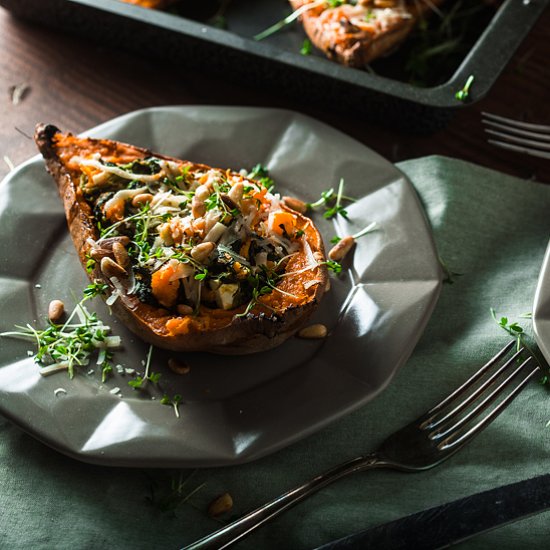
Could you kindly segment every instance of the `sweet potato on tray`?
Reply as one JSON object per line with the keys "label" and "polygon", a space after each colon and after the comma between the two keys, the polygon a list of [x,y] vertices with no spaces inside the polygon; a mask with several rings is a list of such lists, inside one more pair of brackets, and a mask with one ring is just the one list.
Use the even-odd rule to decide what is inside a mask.
{"label": "sweet potato on tray", "polygon": [[163,9],[176,2],[178,0],[120,0],[122,1],[131,4],[137,5],[145,8],[156,9]]}
{"label": "sweet potato on tray", "polygon": [[146,341],[163,348],[184,351],[206,351],[231,354],[258,352],[277,346],[299,329],[314,311],[326,288],[327,276],[322,238],[310,219],[289,208],[262,183],[235,172],[163,156],[138,147],[104,139],[81,138],[61,132],[53,125],[39,125],[36,130],[36,142],[57,185],[64,204],[69,229],[80,259],[91,280],[106,283],[109,288],[107,303],[126,326]]}
{"label": "sweet potato on tray", "polygon": [[444,0],[374,0],[338,1],[332,2],[320,0],[289,0],[293,10],[303,9],[301,20],[305,30],[314,45],[325,53],[327,57],[348,66],[362,68],[373,60],[387,53],[401,43],[411,31],[418,19]]}

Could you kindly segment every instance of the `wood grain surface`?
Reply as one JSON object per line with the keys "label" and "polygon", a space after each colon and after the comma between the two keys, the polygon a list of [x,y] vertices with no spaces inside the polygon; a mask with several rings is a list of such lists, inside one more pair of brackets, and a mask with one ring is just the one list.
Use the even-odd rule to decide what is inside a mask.
{"label": "wood grain surface", "polygon": [[[10,164],[16,165],[37,153],[31,138],[36,122],[52,122],[62,128],[77,133],[128,111],[156,105],[213,104],[283,107],[299,111],[319,119],[349,134],[393,162],[428,155],[438,154],[459,158],[527,179],[550,183],[550,161],[501,150],[487,143],[481,123],[480,112],[487,111],[523,120],[550,124],[550,41],[547,36],[550,25],[550,9],[546,11],[485,98],[460,111],[445,129],[429,136],[415,136],[367,123],[359,119],[309,105],[266,90],[259,92],[244,85],[232,84],[208,74],[194,74],[192,79],[178,77],[178,72],[161,61],[146,61],[134,54],[107,48],[88,39],[71,36],[14,18],[0,7],[0,179],[8,173]],[[28,86],[18,105],[13,102],[12,86]]]}

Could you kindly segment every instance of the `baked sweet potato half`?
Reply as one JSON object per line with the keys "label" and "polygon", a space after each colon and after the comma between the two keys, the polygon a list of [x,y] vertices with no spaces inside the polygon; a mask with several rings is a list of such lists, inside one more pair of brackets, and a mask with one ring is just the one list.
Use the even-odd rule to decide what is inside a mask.
{"label": "baked sweet potato half", "polygon": [[427,12],[443,2],[443,0],[346,0],[340,2],[325,2],[317,0],[289,0],[293,10],[302,10],[301,20],[305,31],[314,45],[325,53],[327,57],[345,65],[357,68],[362,68],[375,59],[387,53],[396,47],[405,39],[419,19]]}
{"label": "baked sweet potato half", "polygon": [[84,138],[62,133],[54,126],[41,124],[36,127],[35,140],[63,200],[69,229],[81,262],[91,280],[106,283],[109,288],[107,303],[127,327],[147,342],[163,348],[179,351],[205,351],[228,354],[242,354],[262,351],[277,346],[299,329],[318,305],[327,284],[327,273],[321,236],[310,219],[289,208],[262,183],[230,170],[223,170],[155,154],[147,150],[111,140]]}

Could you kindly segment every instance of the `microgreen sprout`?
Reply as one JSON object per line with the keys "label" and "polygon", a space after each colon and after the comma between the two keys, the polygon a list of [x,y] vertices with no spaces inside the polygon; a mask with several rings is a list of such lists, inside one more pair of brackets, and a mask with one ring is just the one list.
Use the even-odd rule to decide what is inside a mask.
{"label": "microgreen sprout", "polygon": [[248,172],[247,177],[254,180],[259,183],[264,187],[270,192],[274,191],[275,184],[274,180],[269,176],[269,172],[267,168],[260,164],[257,164]]}
{"label": "microgreen sprout", "polygon": [[128,385],[136,389],[142,389],[146,386],[147,382],[151,382],[157,384],[161,377],[161,373],[157,373],[149,372],[151,364],[151,360],[152,356],[153,347],[152,344],[149,348],[145,364],[145,371],[143,377],[138,375],[132,380],[128,381]]}
{"label": "microgreen sprout", "polygon": [[342,270],[342,266],[339,262],[332,260],[326,260],[328,261],[324,262],[328,269],[334,273],[336,274],[340,274]]}
{"label": "microgreen sprout", "polygon": [[306,38],[303,42],[300,51],[301,55],[307,56],[312,54],[312,44],[310,40]]}
{"label": "microgreen sprout", "polygon": [[203,268],[200,272],[194,275],[194,279],[199,281],[203,281],[208,275],[208,270],[207,268]]}
{"label": "microgreen sprout", "polygon": [[[526,340],[526,334],[524,329],[516,322],[510,322],[509,318],[504,316],[498,318],[494,309],[490,308],[491,315],[496,323],[511,336],[516,339],[516,348],[518,352],[523,347],[530,353],[537,363],[539,367],[544,374],[541,380],[541,384],[550,384],[550,379],[548,371],[548,367],[545,368],[537,353],[532,348]],[[523,314],[519,317],[526,319],[532,319],[532,313],[526,313],[528,314]]]}
{"label": "microgreen sprout", "polygon": [[97,315],[87,310],[84,304],[87,300],[105,292],[107,285],[95,282],[87,286],[83,292],[83,296],[63,325],[50,322],[48,327],[43,330],[36,329],[29,324],[23,327],[17,326],[20,331],[6,332],[0,335],[34,341],[38,347],[33,360],[40,365],[40,373],[45,376],[65,369],[72,379],[75,374],[75,368],[88,365],[94,352],[98,351],[98,359],[97,364],[102,368],[102,377],[103,381],[112,370],[111,363],[112,355],[110,349],[120,346],[120,336],[109,336],[110,328],[98,319]]}
{"label": "microgreen sprout", "polygon": [[355,202],[354,198],[344,195],[343,191],[345,182],[341,177],[336,194],[333,188],[321,192],[321,197],[316,201],[312,203],[307,203],[307,209],[315,209],[319,207],[324,207],[325,211],[322,215],[327,219],[331,219],[339,214],[347,219],[348,213],[342,205],[342,201]]}
{"label": "microgreen sprout", "polygon": [[503,329],[516,339],[518,352],[523,342],[524,330],[517,322],[511,323],[507,317],[503,317],[497,318],[495,310],[492,308],[490,308],[491,314],[496,323]]}
{"label": "microgreen sprout", "polygon": [[470,75],[467,80],[463,88],[459,90],[455,93],[455,98],[460,101],[464,102],[468,99],[469,99],[470,88],[474,80],[474,76]]}
{"label": "microgreen sprout", "polygon": [[161,398],[160,403],[164,405],[172,406],[174,410],[174,412],[177,418],[180,418],[180,416],[178,408],[182,400],[182,396],[180,394],[176,394],[171,398],[166,394]]}
{"label": "microgreen sprout", "polygon": [[[376,222],[372,222],[369,224],[364,228],[351,236],[353,240],[356,240],[365,235],[374,231],[378,228],[378,224]],[[338,236],[334,236],[330,241],[331,243],[336,244],[342,239]]]}
{"label": "microgreen sprout", "polygon": [[294,11],[289,15],[263,31],[257,34],[253,37],[255,41],[260,41],[274,34],[293,22],[297,19],[304,13],[325,3],[325,0],[319,0],[319,1],[302,5],[302,6]]}
{"label": "microgreen sprout", "polygon": [[150,490],[150,496],[147,497],[147,501],[158,510],[162,512],[169,512],[173,513],[179,505],[189,500],[195,494],[206,485],[203,483],[192,490],[188,492],[186,488],[190,480],[196,472],[196,469],[184,479],[184,472],[180,472],[178,476],[171,476],[168,484],[166,478],[162,484],[164,487],[159,487],[158,481],[151,481]]}
{"label": "microgreen sprout", "polygon": [[341,178],[339,184],[335,203],[332,207],[325,211],[323,215],[326,219],[330,219],[334,217],[339,214],[346,218],[347,218],[347,212],[341,205],[341,203],[343,196],[344,180],[345,179]]}

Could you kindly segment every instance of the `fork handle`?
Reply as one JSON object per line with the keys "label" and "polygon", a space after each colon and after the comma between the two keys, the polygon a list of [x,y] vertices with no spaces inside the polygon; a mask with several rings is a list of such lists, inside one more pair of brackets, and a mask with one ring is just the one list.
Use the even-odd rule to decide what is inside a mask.
{"label": "fork handle", "polygon": [[307,482],[287,492],[216,531],[182,549],[183,550],[221,550],[228,547],[243,538],[262,525],[278,516],[290,508],[329,484],[349,474],[383,466],[384,462],[374,453],[367,455],[354,459],[339,465],[319,475]]}

